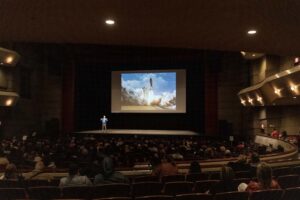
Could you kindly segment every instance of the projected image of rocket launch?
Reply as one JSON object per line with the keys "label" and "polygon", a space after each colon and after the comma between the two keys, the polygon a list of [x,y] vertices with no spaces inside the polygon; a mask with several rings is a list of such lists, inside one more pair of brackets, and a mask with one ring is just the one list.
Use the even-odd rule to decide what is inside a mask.
{"label": "projected image of rocket launch", "polygon": [[164,73],[125,73],[121,74],[121,85],[122,83],[121,92],[121,110],[176,110],[176,72],[166,72]]}

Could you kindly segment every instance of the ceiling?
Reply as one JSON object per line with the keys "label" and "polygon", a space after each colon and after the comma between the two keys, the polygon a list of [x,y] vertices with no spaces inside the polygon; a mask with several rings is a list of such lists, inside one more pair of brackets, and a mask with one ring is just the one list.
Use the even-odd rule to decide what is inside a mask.
{"label": "ceiling", "polygon": [[[285,55],[300,55],[300,0],[294,0],[164,0],[55,0],[0,0],[0,42],[30,42],[63,43],[86,43],[97,44],[143,46],[165,47],[220,50],[262,52]],[[104,24],[106,18],[113,18],[117,23],[111,27]],[[246,31],[252,28],[257,29],[257,34],[253,36],[248,36]]]}

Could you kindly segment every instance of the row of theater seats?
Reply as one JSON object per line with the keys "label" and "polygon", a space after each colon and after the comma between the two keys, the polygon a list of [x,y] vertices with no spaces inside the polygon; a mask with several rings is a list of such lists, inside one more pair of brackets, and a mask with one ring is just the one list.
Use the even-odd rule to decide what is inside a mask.
{"label": "row of theater seats", "polygon": [[[136,177],[132,179],[132,182],[136,182],[155,181],[159,181],[163,182],[163,183],[167,182],[176,181],[189,181],[193,182],[201,180],[216,180],[220,179],[220,174],[219,172],[216,172],[212,173],[207,173],[191,174],[183,175],[185,174],[180,174],[172,176],[165,176],[161,178],[161,181],[158,177],[152,176],[146,176]],[[298,167],[294,167],[292,168],[288,167],[274,168],[273,171],[273,176],[276,178],[280,176],[289,175],[300,175],[300,166]],[[235,178],[253,178],[253,173],[252,175],[250,171],[239,171],[235,172]]]}
{"label": "row of theater seats", "polygon": [[[34,192],[34,188],[31,187],[29,195],[22,194],[21,189],[16,189],[11,188],[10,191],[6,191],[6,193],[0,190],[0,194],[1,200],[24,199],[33,199],[38,200],[36,199],[44,200],[57,199],[55,200],[62,199],[77,200],[81,199],[82,200],[86,199],[101,200],[298,200],[300,195],[300,188],[291,188],[284,190],[271,190],[257,191],[252,193],[244,192],[234,192],[218,193],[213,195],[202,193],[179,194],[177,195],[155,195],[135,197],[130,197],[126,196],[120,197],[112,197],[90,198],[83,198],[79,196],[73,195],[68,197],[60,196],[55,196],[54,193],[42,194],[47,192],[38,191],[37,195]],[[45,190],[49,193],[50,191]]]}

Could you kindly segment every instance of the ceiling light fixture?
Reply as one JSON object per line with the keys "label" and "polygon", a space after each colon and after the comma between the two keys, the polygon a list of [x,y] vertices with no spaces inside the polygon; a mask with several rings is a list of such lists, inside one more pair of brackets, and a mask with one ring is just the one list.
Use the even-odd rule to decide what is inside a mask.
{"label": "ceiling light fixture", "polygon": [[287,73],[290,74],[291,74],[291,71],[290,70],[286,70]]}
{"label": "ceiling light fixture", "polygon": [[246,101],[242,99],[241,100],[241,105],[242,103],[245,107],[246,104]]}
{"label": "ceiling light fixture", "polygon": [[6,106],[8,106],[12,105],[13,101],[12,99],[7,99],[5,103]]}
{"label": "ceiling light fixture", "polygon": [[275,75],[277,79],[278,78],[281,77],[277,74]]}
{"label": "ceiling light fixture", "polygon": [[10,64],[12,63],[14,58],[12,57],[14,56],[8,56],[7,58],[6,56],[5,63]]}
{"label": "ceiling light fixture", "polygon": [[106,21],[105,19],[105,23],[108,25],[114,25],[115,23],[115,21],[111,19],[107,19]]}
{"label": "ceiling light fixture", "polygon": [[290,87],[290,88],[293,92],[297,92],[298,88],[298,85],[296,85],[292,84]]}
{"label": "ceiling light fixture", "polygon": [[246,52],[244,51],[239,52],[244,56],[246,55]]}
{"label": "ceiling light fixture", "polygon": [[281,93],[281,89],[279,89],[275,88],[274,90],[275,91],[273,92],[279,96],[281,96],[280,91]]}
{"label": "ceiling light fixture", "polygon": [[256,30],[252,29],[247,32],[249,36],[250,35],[254,35],[258,32]]}

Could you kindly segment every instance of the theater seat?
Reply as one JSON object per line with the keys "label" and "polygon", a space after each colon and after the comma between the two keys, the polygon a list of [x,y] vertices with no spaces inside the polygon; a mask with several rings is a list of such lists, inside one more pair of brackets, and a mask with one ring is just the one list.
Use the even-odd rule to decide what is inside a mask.
{"label": "theater seat", "polygon": [[186,194],[176,195],[175,199],[178,200],[211,200],[215,199],[213,197],[213,195],[201,193],[193,193],[189,194]]}
{"label": "theater seat", "polygon": [[248,200],[249,194],[248,192],[240,192],[237,191],[233,192],[229,192],[221,193],[217,193],[215,196],[215,200]]}
{"label": "theater seat", "polygon": [[29,193],[29,197],[32,199],[57,199],[61,197],[61,189],[59,187],[49,186],[45,186],[43,187],[31,187],[28,189]]}
{"label": "theater seat", "polygon": [[3,200],[21,199],[23,199],[27,198],[26,195],[25,189],[23,188],[0,188],[0,199]]}
{"label": "theater seat", "polygon": [[164,194],[168,195],[172,195],[174,196],[179,194],[183,194],[192,193],[194,184],[193,182],[189,182],[182,181],[178,182],[171,182],[165,183],[164,190]]}
{"label": "theater seat", "polygon": [[94,200],[132,200],[132,198],[128,197],[109,197],[111,198],[107,198],[93,199]]}
{"label": "theater seat", "polygon": [[163,188],[163,184],[159,182],[141,182],[139,183],[133,183],[132,186],[132,195],[135,196],[144,196],[153,195],[157,195],[161,194],[161,192]]}
{"label": "theater seat", "polygon": [[211,174],[210,173],[209,179],[212,180],[220,180],[220,172],[215,172]]}
{"label": "theater seat", "polygon": [[281,200],[282,194],[283,194],[283,190],[275,189],[277,190],[266,190],[253,192],[250,196],[249,200]]}
{"label": "theater seat", "polygon": [[135,177],[134,180],[135,183],[140,182],[148,182],[146,181],[154,182],[158,182],[159,180],[158,176],[141,176],[139,177]]}
{"label": "theater seat", "polygon": [[208,174],[202,173],[197,173],[195,174],[187,174],[186,177],[186,181],[193,182],[204,180],[208,180]]}
{"label": "theater seat", "polygon": [[242,178],[251,178],[251,175],[249,171],[239,171],[235,172],[235,178],[239,179]]}
{"label": "theater seat", "polygon": [[300,196],[300,187],[296,187],[298,188],[290,188],[286,189],[283,195],[283,196],[282,200],[298,200]]}
{"label": "theater seat", "polygon": [[284,176],[279,176],[277,180],[278,180],[279,185],[284,189],[293,187],[297,187],[299,182],[298,183],[299,179],[299,175],[288,175]]}
{"label": "theater seat", "polygon": [[296,166],[298,167],[294,167],[292,171],[293,174],[296,174],[300,176],[300,166]]}
{"label": "theater seat", "polygon": [[83,199],[88,198],[90,197],[91,187],[87,186],[74,186],[70,187],[63,187],[62,190],[62,196],[64,199],[69,198],[67,199],[76,198],[78,199],[85,198]]}
{"label": "theater seat", "polygon": [[277,168],[273,169],[273,176],[277,178],[277,177],[291,174],[291,168],[289,167],[280,167],[282,168]]}
{"label": "theater seat", "polygon": [[146,196],[140,197],[136,197],[135,200],[174,200],[173,196],[163,195],[155,195],[151,196]]}
{"label": "theater seat", "polygon": [[161,178],[161,182],[164,183],[170,182],[181,181],[185,181],[185,175],[181,174],[176,175],[164,176]]}
{"label": "theater seat", "polygon": [[24,187],[24,182],[22,183],[18,181],[12,180],[0,180],[0,188],[19,188]]}
{"label": "theater seat", "polygon": [[206,193],[208,191],[213,194],[214,192],[215,187],[216,187],[219,182],[218,180],[208,180],[204,181],[197,181],[195,184],[195,190],[193,191],[201,193]]}
{"label": "theater seat", "polygon": [[113,184],[108,184],[100,185],[92,187],[92,192],[91,190],[92,198],[98,198],[117,197],[129,197],[130,190],[130,186],[127,184],[123,184],[115,183]]}

